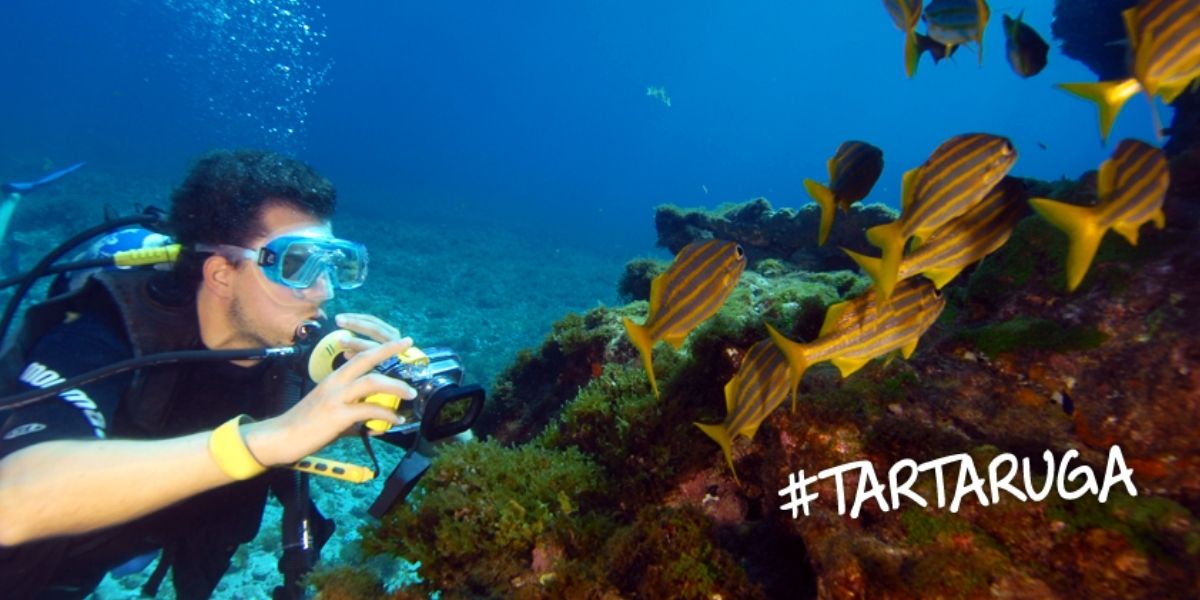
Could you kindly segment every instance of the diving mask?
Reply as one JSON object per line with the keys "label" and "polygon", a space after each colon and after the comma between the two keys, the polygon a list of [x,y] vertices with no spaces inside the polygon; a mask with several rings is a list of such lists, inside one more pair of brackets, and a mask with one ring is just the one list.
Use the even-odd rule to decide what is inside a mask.
{"label": "diving mask", "polygon": [[293,289],[304,289],[313,285],[322,274],[327,274],[332,287],[345,290],[357,288],[363,284],[367,275],[368,253],[362,244],[332,237],[292,234],[274,238],[258,249],[254,249],[225,244],[195,244],[195,250],[202,252],[215,252],[232,259],[253,259],[269,280]]}

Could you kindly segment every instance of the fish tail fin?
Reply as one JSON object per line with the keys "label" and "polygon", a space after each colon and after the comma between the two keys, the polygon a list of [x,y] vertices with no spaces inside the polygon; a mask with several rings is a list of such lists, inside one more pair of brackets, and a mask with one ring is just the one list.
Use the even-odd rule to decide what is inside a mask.
{"label": "fish tail fin", "polygon": [[797,393],[799,384],[805,372],[809,366],[809,362],[805,354],[805,345],[793,341],[784,336],[768,324],[767,326],[770,336],[788,361],[790,369],[790,386],[792,401],[792,412],[796,412],[797,404]]}
{"label": "fish tail fin", "polygon": [[695,425],[711,438],[718,443],[722,450],[733,475],[735,480],[740,484],[737,476],[732,457],[732,444],[733,440],[724,424],[705,424],[696,422]]}
{"label": "fish tail fin", "polygon": [[1136,94],[1142,88],[1134,78],[1117,81],[1104,81],[1092,83],[1062,83],[1057,85],[1060,89],[1096,104],[1099,108],[1100,128],[1102,141],[1106,141],[1117,116],[1129,98]]}
{"label": "fish tail fin", "polygon": [[823,246],[826,241],[832,225],[836,209],[833,192],[826,186],[806,177],[804,184],[806,191],[820,207],[821,211],[818,246]]}
{"label": "fish tail fin", "polygon": [[624,317],[623,321],[628,335],[632,343],[639,351],[641,355],[644,367],[656,398],[660,396],[657,387],[653,367],[652,356],[653,342],[646,327],[636,324],[628,317]]}
{"label": "fish tail fin", "polygon": [[869,242],[882,250],[881,264],[874,279],[878,288],[881,292],[880,300],[887,300],[897,284],[899,268],[906,239],[902,238],[902,230],[899,221],[869,228],[866,233]]}
{"label": "fish tail fin", "polygon": [[1054,226],[1066,233],[1069,239],[1069,244],[1066,268],[1067,284],[1068,291],[1073,291],[1078,287],[1087,271],[1106,230],[1097,225],[1098,211],[1093,208],[1078,206],[1043,198],[1031,198],[1029,202],[1034,210]]}
{"label": "fish tail fin", "polygon": [[883,287],[886,278],[883,272],[883,260],[857,253],[845,248],[841,248],[847,255],[858,264],[861,269],[875,282],[875,287],[881,298],[885,298],[889,297],[893,289]]}
{"label": "fish tail fin", "polygon": [[905,71],[908,78],[912,78],[915,74],[920,60],[921,53],[916,32],[910,28],[906,33],[904,53],[905,63]]}

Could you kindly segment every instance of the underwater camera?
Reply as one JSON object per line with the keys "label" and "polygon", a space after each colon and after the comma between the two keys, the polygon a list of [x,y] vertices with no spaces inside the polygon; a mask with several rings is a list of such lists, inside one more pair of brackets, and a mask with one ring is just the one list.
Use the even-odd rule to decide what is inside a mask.
{"label": "underwater camera", "polygon": [[[412,400],[404,400],[389,394],[374,394],[362,400],[393,409],[402,422],[394,427],[382,420],[369,420],[365,427],[377,433],[380,439],[409,450],[389,477],[380,496],[370,508],[369,513],[379,519],[400,499],[407,495],[431,462],[416,449],[421,438],[435,443],[468,431],[481,413],[486,394],[481,386],[474,384],[462,384],[464,369],[457,354],[449,348],[441,347],[422,349],[410,347],[406,352],[389,357],[374,368],[376,372],[405,382],[417,392]],[[319,382],[346,362],[344,341],[355,334],[339,329],[327,334],[313,346],[307,362],[308,376],[315,382]],[[313,462],[312,468],[301,469],[316,474],[338,476],[322,466],[333,461]]]}
{"label": "underwater camera", "polygon": [[[367,427],[371,430],[397,436],[419,431],[426,440],[435,441],[467,431],[481,412],[485,393],[479,385],[462,385],[464,370],[457,354],[448,348],[439,347],[426,350],[410,347],[404,354],[392,356],[377,365],[374,371],[404,381],[418,393],[412,400],[401,401],[398,397],[386,394],[374,394],[363,400],[396,410],[402,424],[392,427],[382,420],[367,421]],[[354,335],[346,330],[336,330],[327,335],[314,347],[308,362],[308,373],[313,382],[319,382],[346,362],[342,340]]]}

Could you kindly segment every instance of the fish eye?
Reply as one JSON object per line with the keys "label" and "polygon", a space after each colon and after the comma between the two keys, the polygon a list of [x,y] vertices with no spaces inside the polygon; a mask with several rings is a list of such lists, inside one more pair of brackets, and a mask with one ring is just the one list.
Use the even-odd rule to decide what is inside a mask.
{"label": "fish eye", "polygon": [[736,248],[736,256],[740,259],[744,257],[744,251],[741,245],[737,245]]}

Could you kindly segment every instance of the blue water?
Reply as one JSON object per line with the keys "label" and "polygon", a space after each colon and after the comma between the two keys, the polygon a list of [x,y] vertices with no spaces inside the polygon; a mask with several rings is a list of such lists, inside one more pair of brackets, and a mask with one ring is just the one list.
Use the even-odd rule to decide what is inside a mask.
{"label": "blue water", "polygon": [[[902,36],[877,0],[825,2],[716,1],[336,2],[197,0],[44,1],[7,3],[0,45],[5,81],[0,99],[1,157],[59,166],[84,159],[97,172],[176,183],[191,157],[215,146],[266,146],[298,155],[326,173],[340,187],[343,211],[380,213],[400,224],[413,219],[497,221],[525,231],[627,257],[648,251],[654,242],[652,207],[662,203],[708,207],[765,196],[777,207],[807,204],[802,178],[826,179],[825,162],[843,139],[862,139],[884,148],[886,169],[869,200],[896,205],[901,172],[917,165],[944,139],[959,132],[984,131],[1011,136],[1021,153],[1014,174],[1054,180],[1096,167],[1111,149],[1100,145],[1094,107],[1051,87],[1055,82],[1095,80],[1090,72],[1053,49],[1048,69],[1030,81],[1017,78],[1005,60],[1000,15],[1025,9],[1026,21],[1050,40],[1051,1],[994,4],[981,69],[972,47],[935,67],[927,56],[912,81],[903,76]],[[1153,139],[1148,103],[1131,100],[1111,136]],[[672,106],[646,94],[650,86],[665,88]],[[37,174],[1,173],[8,180]]]}

